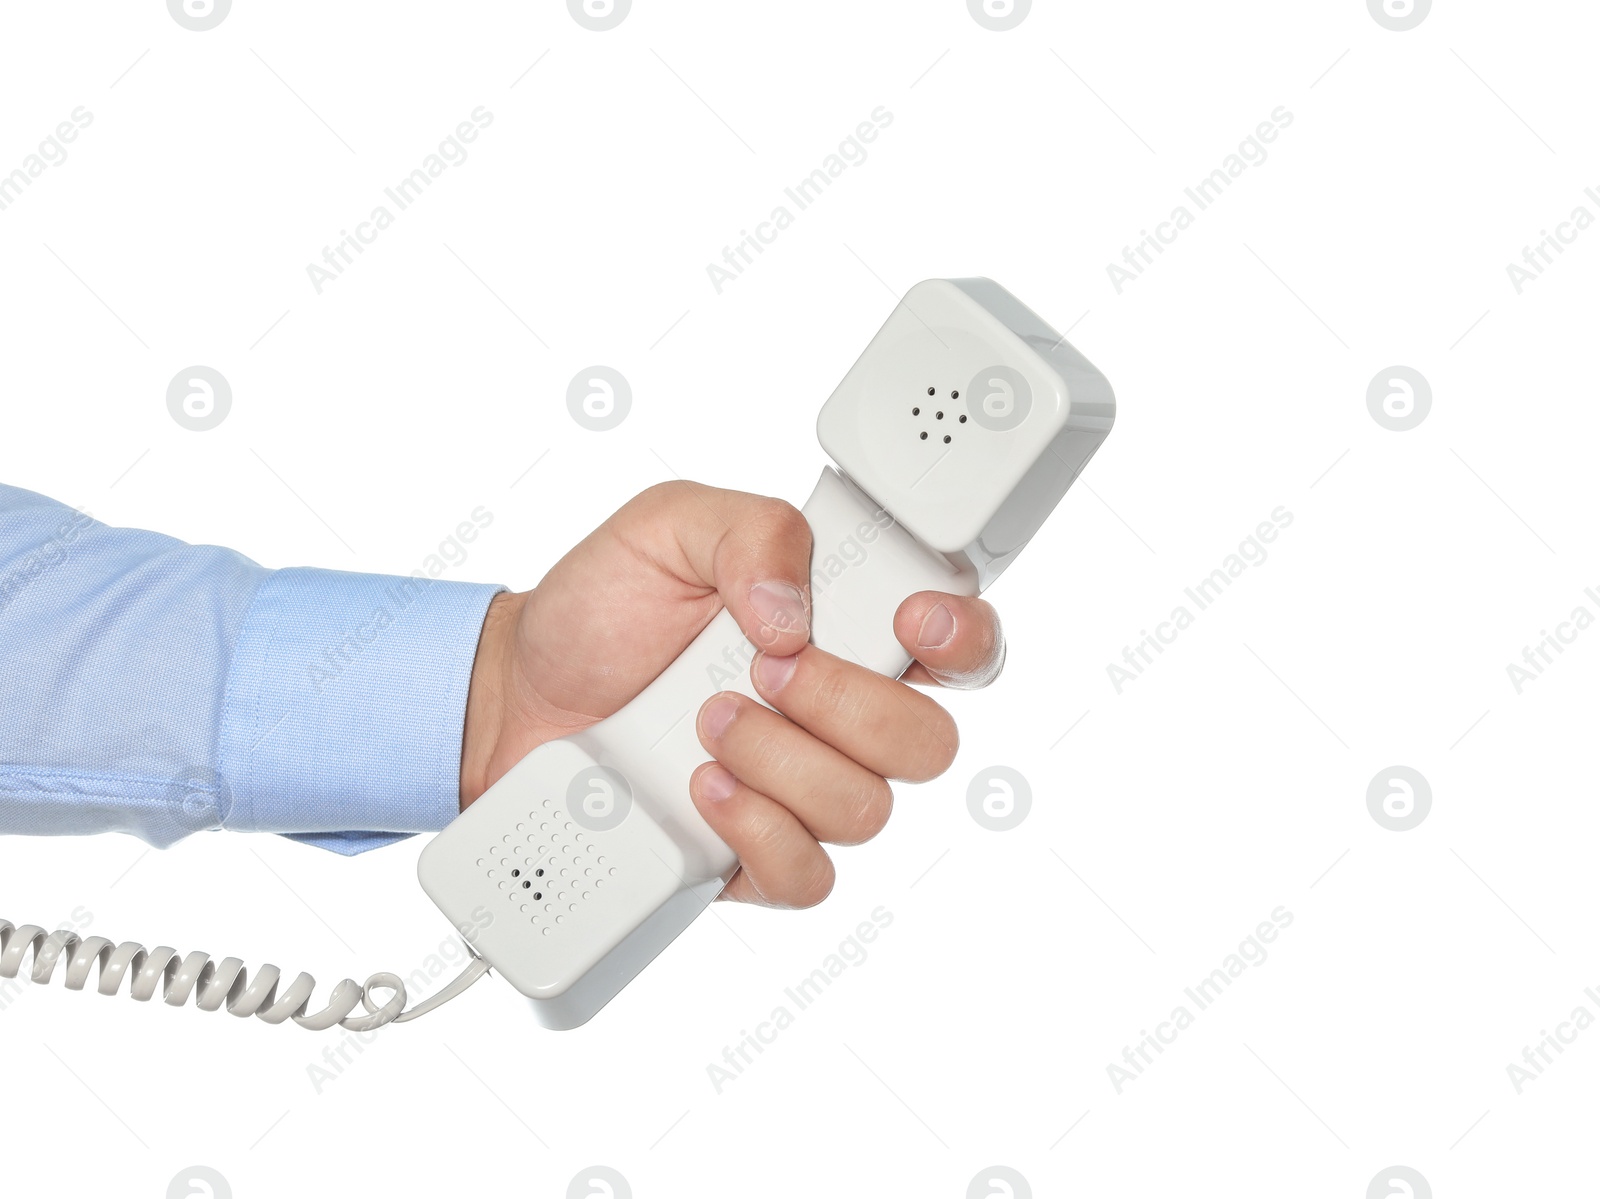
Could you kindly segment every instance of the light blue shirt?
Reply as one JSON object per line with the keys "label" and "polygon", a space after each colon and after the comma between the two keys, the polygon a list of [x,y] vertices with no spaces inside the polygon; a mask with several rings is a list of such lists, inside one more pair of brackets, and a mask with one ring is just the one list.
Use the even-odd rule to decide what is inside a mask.
{"label": "light blue shirt", "polygon": [[60,834],[122,831],[163,848],[199,830],[226,829],[280,833],[349,855],[444,825],[458,813],[462,731],[470,672],[487,604],[499,586],[308,568],[269,570],[226,548],[189,545],[152,532],[110,528],[41,495],[0,484],[0,834]]}

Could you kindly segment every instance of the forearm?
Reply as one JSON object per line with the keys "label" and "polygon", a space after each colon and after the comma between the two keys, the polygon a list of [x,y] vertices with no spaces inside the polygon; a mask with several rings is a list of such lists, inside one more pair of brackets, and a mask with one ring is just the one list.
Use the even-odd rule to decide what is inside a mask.
{"label": "forearm", "polygon": [[124,830],[160,846],[207,827],[280,832],[348,853],[447,823],[461,801],[462,731],[473,659],[485,610],[497,588],[427,579],[302,569],[270,571],[227,549],[187,545],[153,533],[107,528],[40,496],[0,486],[0,711],[0,833],[59,834]]}

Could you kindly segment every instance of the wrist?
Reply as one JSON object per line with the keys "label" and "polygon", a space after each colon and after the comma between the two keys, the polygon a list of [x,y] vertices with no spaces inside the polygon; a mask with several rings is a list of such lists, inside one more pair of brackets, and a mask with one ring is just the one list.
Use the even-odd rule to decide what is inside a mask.
{"label": "wrist", "polygon": [[489,768],[503,727],[507,705],[509,674],[508,669],[513,657],[512,647],[527,593],[500,592],[488,604],[473,663],[463,726],[460,785],[460,807],[463,811],[487,789]]}

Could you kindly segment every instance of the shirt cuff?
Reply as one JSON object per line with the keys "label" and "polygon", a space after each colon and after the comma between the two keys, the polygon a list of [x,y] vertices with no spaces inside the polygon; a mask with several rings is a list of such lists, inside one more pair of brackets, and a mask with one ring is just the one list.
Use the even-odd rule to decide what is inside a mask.
{"label": "shirt cuff", "polygon": [[258,589],[235,644],[221,719],[219,765],[225,829],[282,833],[345,854],[357,853],[420,831],[440,829],[458,814],[463,723],[471,671],[488,603],[502,586],[291,567],[271,573]]}

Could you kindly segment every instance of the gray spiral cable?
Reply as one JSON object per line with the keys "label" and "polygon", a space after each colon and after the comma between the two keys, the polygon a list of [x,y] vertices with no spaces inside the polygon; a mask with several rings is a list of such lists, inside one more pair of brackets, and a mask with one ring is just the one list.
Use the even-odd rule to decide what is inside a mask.
{"label": "gray spiral cable", "polygon": [[[193,995],[197,1008],[211,1012],[223,1007],[238,1017],[254,1016],[272,1025],[291,1019],[304,1028],[320,1032],[336,1025],[358,1033],[416,1018],[452,999],[489,971],[489,964],[467,944],[470,961],[460,975],[436,995],[406,1011],[404,982],[394,973],[376,972],[363,986],[348,978],[334,985],[324,1010],[307,1015],[316,980],[300,972],[280,997],[276,991],[282,975],[277,966],[266,963],[250,978],[241,959],[228,957],[214,963],[207,953],[196,951],[183,956],[167,945],[150,949],[131,941],[116,945],[99,935],[83,938],[68,929],[48,933],[36,925],[16,925],[0,917],[0,978],[15,978],[30,947],[33,953],[32,982],[40,984],[51,982],[57,963],[64,963],[63,982],[68,989],[82,990],[93,967],[98,966],[98,992],[115,996],[124,978],[130,976],[129,997],[144,1003],[159,994],[169,1006],[184,1006]],[[373,990],[388,990],[390,997],[381,1004],[374,1002]],[[367,1010],[365,1015],[351,1015],[359,1003]]]}

